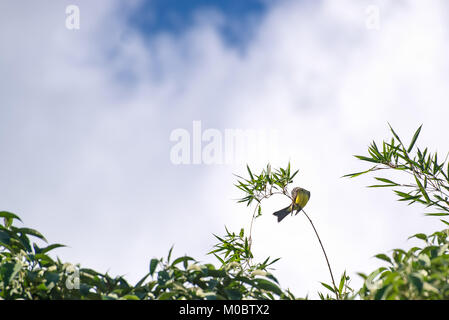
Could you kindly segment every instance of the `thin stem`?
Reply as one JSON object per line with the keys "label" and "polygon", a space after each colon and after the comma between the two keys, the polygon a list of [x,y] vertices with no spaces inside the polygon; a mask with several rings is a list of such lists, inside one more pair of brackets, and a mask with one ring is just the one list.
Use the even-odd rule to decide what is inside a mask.
{"label": "thin stem", "polygon": [[255,219],[256,215],[256,211],[257,211],[260,205],[260,203],[259,202],[256,206],[255,210],[254,210],[250,225],[249,237],[248,242],[249,240],[249,249],[251,249],[252,241],[252,235],[253,223]]}
{"label": "thin stem", "polygon": [[312,221],[303,208],[302,210],[303,212],[311,224],[314,230],[320,244],[326,260],[329,270],[332,281],[334,288],[337,300],[339,300],[340,299],[333,275],[331,267],[325,250],[318,233]]}
{"label": "thin stem", "polygon": [[285,192],[273,192],[271,188],[269,193],[266,193],[259,199],[256,201],[258,202],[254,210],[251,221],[250,226],[248,242],[249,240],[249,247],[251,250],[252,240],[252,233],[254,220],[256,219],[257,211],[258,209],[261,205],[262,200],[263,200],[270,197],[271,196],[277,194],[285,194]]}

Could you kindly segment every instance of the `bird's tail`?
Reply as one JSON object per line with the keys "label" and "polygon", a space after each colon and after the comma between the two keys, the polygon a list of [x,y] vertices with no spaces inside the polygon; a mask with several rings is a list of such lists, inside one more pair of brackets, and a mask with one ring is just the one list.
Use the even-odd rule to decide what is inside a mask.
{"label": "bird's tail", "polygon": [[285,208],[273,213],[273,215],[277,216],[278,220],[278,222],[281,222],[291,211],[291,206],[289,206]]}

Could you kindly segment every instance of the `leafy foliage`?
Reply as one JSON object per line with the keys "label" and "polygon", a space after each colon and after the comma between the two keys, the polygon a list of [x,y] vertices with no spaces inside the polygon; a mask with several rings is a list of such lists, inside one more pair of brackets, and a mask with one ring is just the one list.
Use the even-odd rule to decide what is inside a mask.
{"label": "leafy foliage", "polygon": [[[404,201],[410,204],[419,203],[425,206],[434,208],[436,212],[427,213],[427,215],[436,216],[449,216],[449,162],[447,162],[447,155],[445,161],[439,162],[438,152],[432,153],[426,147],[423,151],[419,148],[415,146],[420,133],[422,126],[417,129],[408,146],[404,144],[394,129],[390,126],[393,136],[389,142],[383,141],[381,149],[373,140],[368,149],[369,156],[354,156],[359,159],[376,165],[365,171],[346,175],[345,177],[356,177],[368,173],[388,169],[407,174],[411,181],[404,183],[395,182],[385,177],[375,177],[377,184],[369,186],[373,188],[384,187],[393,188],[400,201]],[[410,153],[415,149],[415,153]]]}
{"label": "leafy foliage", "polygon": [[297,174],[298,170],[291,174],[291,167],[289,163],[286,169],[280,168],[273,170],[272,169],[270,164],[258,175],[252,172],[249,166],[246,167],[250,178],[245,178],[236,174],[238,178],[237,184],[235,186],[244,192],[245,196],[238,200],[239,203],[246,203],[248,207],[253,201],[257,202],[257,214],[255,217],[261,216],[261,210],[260,203],[265,199],[276,194],[284,195],[290,197],[287,189],[288,185],[292,183],[294,178]]}
{"label": "leafy foliage", "polygon": [[[377,258],[387,263],[387,265],[377,269],[368,275],[359,273],[366,281],[358,293],[361,299],[449,299],[449,259],[448,242],[449,230],[445,229],[429,235],[420,233],[410,237],[419,239],[425,243],[424,247],[414,247],[407,251],[400,249],[394,249],[391,256],[384,254],[377,254]],[[400,200],[410,204],[418,203],[437,212],[425,213],[430,216],[449,216],[449,163],[446,164],[447,158],[442,162],[438,162],[438,154],[429,152],[427,147],[423,151],[415,146],[420,133],[422,126],[417,129],[408,145],[404,144],[394,129],[390,126],[393,136],[390,142],[383,142],[380,150],[374,141],[368,149],[369,156],[356,156],[358,159],[377,164],[366,171],[346,175],[351,178],[367,173],[387,169],[407,173],[411,181],[404,183],[399,183],[383,177],[374,177],[381,183],[369,187],[391,187]],[[444,224],[449,225],[447,221],[441,220]],[[415,150],[414,154],[410,153]]]}
{"label": "leafy foliage", "polygon": [[361,298],[366,299],[411,299],[415,300],[420,299],[449,299],[449,230],[446,230],[434,233],[428,236],[423,234],[418,234],[412,237],[418,238],[426,244],[422,247],[414,247],[407,251],[400,249],[394,249],[391,256],[380,254],[375,257],[387,262],[387,266],[382,267],[377,269],[368,275],[360,274],[365,280],[364,286],[360,291]]}
{"label": "leafy foliage", "polygon": [[321,300],[335,300],[334,295],[336,296],[338,300],[353,300],[356,296],[356,292],[355,294],[354,289],[349,286],[350,281],[350,277],[346,274],[346,270],[341,276],[340,280],[339,285],[338,287],[334,287],[329,284],[322,282],[321,281],[321,285],[329,291],[333,293],[333,295],[326,294],[325,296],[322,292],[318,292],[318,294]]}
{"label": "leafy foliage", "polygon": [[0,217],[4,217],[4,224],[0,226],[0,299],[115,299],[119,297],[126,299],[131,299],[139,296],[143,297],[140,285],[132,286],[121,276],[113,278],[107,274],[103,274],[96,271],[68,263],[64,263],[57,259],[50,257],[49,252],[65,245],[57,244],[51,244],[40,248],[37,243],[32,243],[28,236],[32,236],[46,242],[45,237],[36,230],[27,228],[19,228],[14,225],[14,220],[21,221],[19,217],[12,213],[2,211]]}
{"label": "leafy foliage", "polygon": [[49,251],[64,246],[60,244],[52,244],[41,248],[35,243],[31,243],[28,235],[47,241],[37,230],[14,227],[14,220],[21,221],[17,215],[7,212],[0,212],[0,217],[4,217],[4,225],[0,225],[0,299],[128,299],[132,300],[149,299],[169,300],[174,299],[294,299],[293,294],[280,288],[277,280],[269,271],[269,267],[278,260],[267,259],[262,263],[251,263],[252,254],[249,250],[248,241],[242,229],[238,235],[227,230],[224,237],[215,236],[219,241],[211,252],[220,262],[220,266],[216,267],[212,264],[202,264],[190,256],[182,256],[171,261],[172,247],[166,259],[151,259],[149,271],[135,286],[129,284],[122,276],[113,277],[93,270],[68,263],[62,263],[59,258],[55,260],[48,255]]}
{"label": "leafy foliage", "polygon": [[[244,192],[245,196],[238,200],[238,202],[244,202],[249,206],[254,199],[257,203],[254,210],[250,226],[249,247],[251,247],[251,234],[254,221],[256,218],[262,215],[262,209],[261,204],[263,200],[277,194],[285,196],[289,198],[290,202],[293,201],[292,197],[288,191],[289,185],[293,183],[293,178],[297,175],[298,170],[291,174],[291,166],[289,162],[286,169],[282,168],[276,169],[272,172],[270,164],[258,175],[252,173],[251,169],[247,166],[249,178],[237,176],[239,178],[238,182],[235,186]],[[321,283],[335,294],[337,300],[339,300],[343,294],[343,286],[340,291],[336,285],[329,261],[323,245],[318,233],[312,221],[302,208],[301,209],[302,213],[306,216],[314,230],[324,255],[330,274],[332,282],[332,287],[326,284]]]}
{"label": "leafy foliage", "polygon": [[226,228],[226,233],[224,237],[215,236],[219,241],[209,253],[215,256],[221,264],[218,268],[211,264],[203,264],[188,256],[178,258],[170,263],[170,256],[165,261],[157,259],[151,272],[156,274],[153,281],[149,284],[152,288],[153,299],[206,299],[211,300],[222,299],[273,299],[277,298],[286,299],[295,299],[289,290],[283,291],[279,286],[278,281],[269,271],[268,267],[277,261],[267,258],[264,262],[253,264],[251,260],[253,256],[248,247],[248,240],[244,235],[243,229],[237,234],[229,232]]}

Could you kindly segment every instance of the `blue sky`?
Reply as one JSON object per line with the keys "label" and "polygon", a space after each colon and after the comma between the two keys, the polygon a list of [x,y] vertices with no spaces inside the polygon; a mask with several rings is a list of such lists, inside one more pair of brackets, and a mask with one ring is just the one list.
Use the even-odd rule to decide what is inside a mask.
{"label": "blue sky", "polygon": [[187,29],[194,21],[195,17],[200,11],[211,10],[215,11],[222,15],[226,23],[222,25],[220,29],[226,40],[233,44],[241,44],[248,35],[245,29],[251,23],[265,13],[269,4],[267,0],[226,0],[222,1],[212,0],[152,0],[148,1],[143,1],[129,18],[132,25],[135,25],[145,33],[149,35],[160,32],[173,32],[180,33]]}
{"label": "blue sky", "polygon": [[[80,0],[81,26],[76,32],[65,27],[65,6],[76,1],[0,1],[0,150],[4,156],[0,158],[0,209],[18,213],[26,225],[42,232],[50,242],[64,243],[70,247],[57,250],[62,259],[137,280],[147,272],[150,258],[164,256],[174,243],[174,255],[188,254],[208,263],[214,260],[206,254],[214,243],[213,234],[223,234],[225,224],[231,231],[249,227],[251,215],[246,207],[234,202],[241,195],[234,186],[234,174],[245,174],[247,162],[257,172],[270,161],[273,167],[290,163],[300,171],[294,183],[312,192],[307,211],[317,228],[337,276],[347,270],[353,277],[355,286],[361,283],[355,272],[366,272],[378,266],[373,255],[413,244],[405,239],[413,233],[433,231],[442,223],[422,215],[422,208],[402,205],[389,191],[367,189],[371,179],[340,179],[345,174],[367,168],[351,155],[364,154],[369,141],[390,138],[387,122],[406,137],[411,137],[418,126],[424,122],[419,145],[446,152],[447,136],[440,131],[447,126],[449,93],[446,1],[325,0],[317,2],[278,0],[265,4],[254,1],[216,1],[218,15],[203,9],[207,1],[167,1],[149,2],[109,0]],[[310,225],[299,215],[278,225],[270,213],[286,206],[285,199],[270,199],[264,209],[266,213],[256,221],[252,240],[256,258],[281,257],[275,272],[283,287],[289,287],[299,296],[315,296],[321,281],[329,282],[327,267]],[[193,123],[200,120],[204,132],[224,134],[226,129],[277,131],[277,150],[266,148],[261,153],[248,149],[243,163],[174,165],[169,155],[174,145],[170,134],[181,129],[193,135]],[[379,29],[367,28],[367,8],[374,5],[379,12]]]}

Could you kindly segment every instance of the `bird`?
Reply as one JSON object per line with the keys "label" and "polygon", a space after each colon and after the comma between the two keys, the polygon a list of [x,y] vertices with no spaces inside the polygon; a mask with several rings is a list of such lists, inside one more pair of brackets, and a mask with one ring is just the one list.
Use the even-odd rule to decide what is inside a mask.
{"label": "bird", "polygon": [[281,222],[289,213],[293,213],[294,211],[299,212],[303,209],[309,200],[310,198],[310,193],[308,190],[298,187],[294,187],[291,193],[291,195],[292,203],[288,206],[285,208],[280,210],[273,213],[273,215],[277,216],[278,220],[278,222]]}

